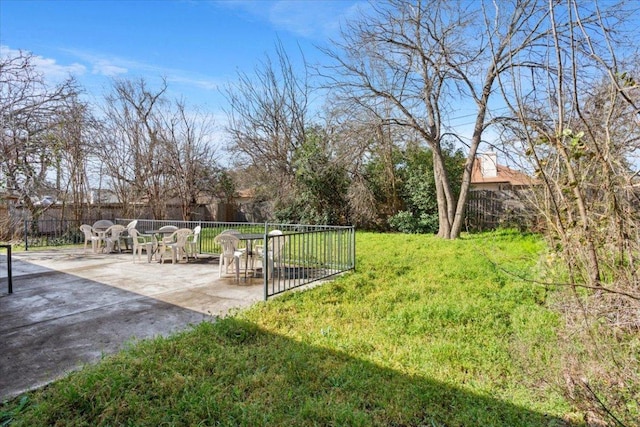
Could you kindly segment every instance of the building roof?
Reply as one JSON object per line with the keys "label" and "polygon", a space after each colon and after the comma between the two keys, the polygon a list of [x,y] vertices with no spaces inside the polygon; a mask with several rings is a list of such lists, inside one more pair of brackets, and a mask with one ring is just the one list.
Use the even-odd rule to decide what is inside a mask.
{"label": "building roof", "polygon": [[256,194],[256,192],[255,188],[244,188],[236,191],[236,196],[239,198],[246,199],[250,199],[255,198]]}
{"label": "building roof", "polygon": [[482,172],[480,159],[478,159],[474,162],[471,177],[471,184],[509,184],[513,186],[531,186],[535,181],[530,177],[523,173],[502,165],[496,164],[497,171],[496,176],[484,176]]}

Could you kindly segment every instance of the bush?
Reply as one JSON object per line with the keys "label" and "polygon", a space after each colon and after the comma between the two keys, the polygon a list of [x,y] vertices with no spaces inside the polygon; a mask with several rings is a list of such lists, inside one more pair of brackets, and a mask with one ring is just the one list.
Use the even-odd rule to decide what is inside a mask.
{"label": "bush", "polygon": [[439,225],[437,214],[432,214],[422,213],[417,217],[409,211],[401,211],[389,218],[388,222],[390,226],[394,231],[398,231],[403,233],[418,234],[437,233]]}

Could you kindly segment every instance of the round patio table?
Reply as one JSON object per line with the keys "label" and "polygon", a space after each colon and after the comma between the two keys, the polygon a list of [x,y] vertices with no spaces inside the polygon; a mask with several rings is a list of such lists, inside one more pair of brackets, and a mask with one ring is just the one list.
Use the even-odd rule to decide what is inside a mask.
{"label": "round patio table", "polygon": [[264,233],[233,233],[239,240],[243,240],[247,242],[247,247],[245,261],[245,280],[246,282],[249,260],[250,256],[252,259],[252,267],[253,269],[253,255],[254,257],[253,248],[253,240],[259,240],[264,239]]}

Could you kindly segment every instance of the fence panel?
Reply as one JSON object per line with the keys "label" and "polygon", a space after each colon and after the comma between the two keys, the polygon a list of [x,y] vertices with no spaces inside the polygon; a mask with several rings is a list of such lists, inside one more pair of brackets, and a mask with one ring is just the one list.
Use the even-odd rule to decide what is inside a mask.
{"label": "fence panel", "polygon": [[483,190],[475,190],[470,192],[466,207],[466,224],[468,231],[478,231],[491,230],[500,227],[517,227],[523,230],[530,229],[535,221],[535,216],[532,208],[528,206],[526,198],[526,192],[514,190],[505,191]]}
{"label": "fence panel", "polygon": [[[283,292],[351,270],[355,269],[355,227],[346,227],[318,225],[262,223],[199,221],[155,220],[138,220],[136,228],[142,232],[170,225],[192,229],[199,225],[201,229],[199,241],[199,253],[219,256],[221,249],[213,239],[225,230],[235,230],[242,234],[264,233],[264,246],[261,273],[264,277],[265,299]],[[127,225],[132,219],[116,219],[116,223]],[[272,249],[276,246],[282,246],[282,250],[275,257]],[[273,236],[268,233],[278,229],[284,233],[280,236]]]}
{"label": "fence panel", "polygon": [[299,231],[285,231],[283,235],[266,235],[265,240],[265,249],[263,266],[265,286],[265,299],[283,292],[303,286],[351,270],[355,269],[355,232],[353,227],[321,227],[314,229]]}
{"label": "fence panel", "polygon": [[79,228],[82,223],[74,220],[52,219],[42,219],[38,220],[25,220],[23,235],[25,248],[27,251],[29,247],[68,245],[82,243],[84,240],[83,234]]}

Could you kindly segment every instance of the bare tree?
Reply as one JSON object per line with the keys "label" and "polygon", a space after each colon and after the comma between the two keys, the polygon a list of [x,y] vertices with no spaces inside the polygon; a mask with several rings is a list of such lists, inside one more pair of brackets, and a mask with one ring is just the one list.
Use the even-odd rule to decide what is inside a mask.
{"label": "bare tree", "polygon": [[230,151],[241,159],[240,164],[253,170],[257,180],[256,185],[263,188],[263,192],[278,204],[287,199],[293,191],[294,171],[292,161],[295,151],[304,143],[306,129],[309,124],[308,110],[310,87],[305,74],[300,75],[296,73],[282,45],[278,43],[276,52],[277,58],[275,65],[269,57],[255,71],[253,76],[239,72],[238,81],[225,88],[225,95],[229,103],[227,131],[231,138]]}
{"label": "bare tree", "polygon": [[113,91],[107,98],[101,134],[101,166],[107,181],[104,185],[114,190],[123,204],[125,216],[136,216],[141,201],[150,204],[152,216],[158,220],[167,216],[167,205],[176,201],[180,204],[183,220],[192,220],[196,206],[206,194],[210,199],[219,196],[223,172],[215,160],[214,131],[212,117],[197,110],[189,110],[183,101],[170,102],[165,96],[167,87],[164,81],[159,89],[151,89],[144,80],[134,81],[114,81]]}
{"label": "bare tree", "polygon": [[61,122],[51,133],[56,172],[56,188],[59,199],[62,205],[64,218],[68,202],[73,209],[72,214],[75,221],[81,221],[84,217],[87,210],[90,189],[88,165],[96,150],[94,138],[95,132],[95,121],[91,115],[88,105],[76,100],[71,102],[68,110],[61,114]]}
{"label": "bare tree", "polygon": [[[363,227],[385,229],[387,218],[397,213],[403,206],[399,193],[399,180],[395,166],[398,151],[407,139],[406,129],[396,126],[385,124],[379,117],[387,115],[383,113],[374,114],[367,109],[358,107],[349,101],[343,102],[338,98],[330,97],[327,103],[327,125],[336,159],[347,171],[351,179],[347,198],[351,212],[351,217],[356,225]],[[367,169],[373,162],[377,162],[381,167],[373,178]],[[378,178],[379,185],[374,189],[370,182]],[[391,108],[383,103],[379,108]]]}
{"label": "bare tree", "polygon": [[184,102],[177,102],[176,110],[164,124],[162,128],[166,155],[165,164],[165,169],[172,192],[180,202],[183,220],[193,220],[193,211],[201,196],[206,194],[211,198],[218,196],[217,185],[220,170],[215,159],[215,151],[212,139],[213,129],[213,122],[210,116],[196,112],[188,113]]}
{"label": "bare tree", "polygon": [[19,52],[16,56],[0,57],[0,121],[2,129],[0,151],[0,169],[3,175],[5,188],[17,193],[21,202],[31,213],[34,219],[40,215],[42,207],[35,204],[36,198],[53,189],[47,179],[49,173],[54,166],[53,161],[55,148],[54,139],[50,138],[50,134],[62,121],[72,102],[76,99],[77,89],[74,79],[69,79],[55,86],[47,83],[34,64],[33,55],[29,53]]}
{"label": "bare tree", "polygon": [[145,201],[149,203],[154,218],[164,218],[166,210],[167,180],[164,172],[166,153],[162,138],[162,126],[160,113],[167,100],[163,98],[167,87],[165,81],[158,90],[151,90],[142,78],[137,81],[121,80],[113,82],[113,92],[106,97],[105,115],[102,139],[102,159],[112,185],[122,201],[126,203],[125,213],[130,213],[130,201]]}
{"label": "bare tree", "polygon": [[[432,150],[439,215],[439,236],[446,238],[457,238],[461,231],[473,164],[484,131],[490,123],[489,108],[497,77],[504,72],[521,64],[517,60],[521,54],[526,62],[526,51],[540,36],[535,32],[545,13],[534,0],[492,3],[490,8],[481,3],[470,6],[465,3],[445,1],[418,1],[392,0],[382,5],[372,5],[373,12],[349,24],[343,34],[344,41],[334,50],[325,50],[335,61],[337,66],[331,67],[333,85],[342,98],[368,109],[384,123],[409,128],[418,135]],[[468,152],[459,197],[455,199],[444,162],[443,145],[453,136],[459,140],[463,139],[458,130],[452,129],[449,120],[459,104],[475,107],[473,133],[468,145]],[[392,106],[391,110],[378,108],[383,102]]]}

